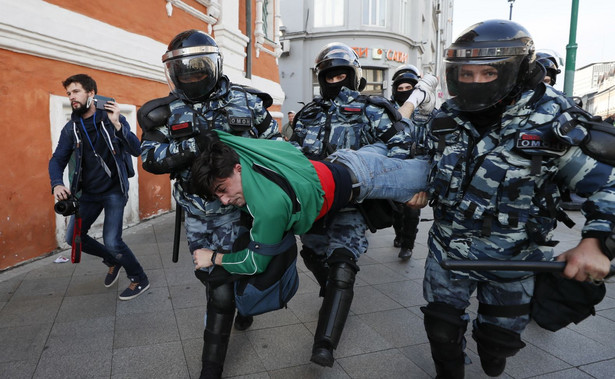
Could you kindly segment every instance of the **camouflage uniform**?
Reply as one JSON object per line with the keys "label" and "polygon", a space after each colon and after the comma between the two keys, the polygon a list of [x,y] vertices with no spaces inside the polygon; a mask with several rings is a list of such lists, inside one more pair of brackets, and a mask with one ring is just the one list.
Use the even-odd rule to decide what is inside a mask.
{"label": "camouflage uniform", "polygon": [[[394,119],[380,102],[388,102],[382,98],[369,99],[358,92],[343,87],[333,102],[317,97],[295,115],[295,130],[290,142],[296,142],[307,157],[311,159],[323,159],[338,149],[345,148],[356,150],[363,146],[377,142],[386,144],[389,157],[404,158],[409,157],[410,137],[401,131],[400,118]],[[342,247],[349,249],[357,258],[367,250],[368,244],[365,234],[367,228],[363,216],[354,208],[347,208],[328,220],[328,230],[326,234],[306,234],[301,237],[303,244],[323,256],[329,256],[334,249]]]}
{"label": "camouflage uniform", "polygon": [[[430,194],[434,215],[434,223],[429,233],[429,256],[425,266],[424,297],[429,302],[445,303],[462,310],[468,306],[470,296],[477,287],[479,303],[512,306],[528,304],[533,293],[533,279],[528,272],[483,271],[459,272],[448,272],[439,267],[439,262],[448,259],[475,260],[551,260],[553,252],[552,232],[556,225],[557,205],[560,199],[557,182],[589,197],[583,211],[588,220],[583,229],[583,237],[594,237],[610,233],[615,221],[615,172],[612,167],[584,154],[579,146],[571,146],[555,136],[562,125],[561,113],[574,105],[560,93],[549,86],[540,85],[536,91],[525,92],[520,99],[503,113],[500,126],[486,131],[483,135],[458,112],[445,103],[431,124],[431,146],[434,150],[436,163],[430,177],[431,187]],[[530,320],[528,314],[511,317],[486,316],[479,313],[477,321],[494,325],[520,333]],[[467,314],[461,317],[468,320]]]}
{"label": "camouflage uniform", "polygon": [[[232,85],[227,78],[223,77],[216,92],[212,93],[208,101],[190,105],[178,99],[169,105],[171,112],[167,125],[162,126],[153,131],[144,132],[142,144],[142,158],[145,168],[156,173],[166,170],[165,166],[168,159],[178,155],[192,157],[199,152],[194,136],[177,139],[171,137],[169,126],[190,122],[199,130],[216,129],[247,137],[271,138],[278,134],[277,123],[269,114],[262,101],[258,96],[239,86]],[[185,225],[190,251],[202,248],[230,250],[239,225],[240,211],[234,207],[222,205],[218,200],[209,201],[185,191],[189,182],[191,160],[180,169],[172,172],[175,180],[173,195],[178,204],[186,210],[186,220]]]}

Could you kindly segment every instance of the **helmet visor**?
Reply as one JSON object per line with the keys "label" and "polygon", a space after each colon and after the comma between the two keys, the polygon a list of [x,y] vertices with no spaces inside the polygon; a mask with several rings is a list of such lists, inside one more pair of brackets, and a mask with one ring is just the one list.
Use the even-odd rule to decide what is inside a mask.
{"label": "helmet visor", "polygon": [[219,54],[209,54],[196,55],[171,59],[164,62],[167,79],[171,91],[182,99],[197,101],[210,94],[218,80]]}
{"label": "helmet visor", "polygon": [[505,98],[516,86],[518,79],[519,69],[524,56],[507,57],[483,59],[453,60],[449,59],[445,60],[446,70],[446,80],[452,107],[461,111],[473,112],[482,110],[494,105]]}

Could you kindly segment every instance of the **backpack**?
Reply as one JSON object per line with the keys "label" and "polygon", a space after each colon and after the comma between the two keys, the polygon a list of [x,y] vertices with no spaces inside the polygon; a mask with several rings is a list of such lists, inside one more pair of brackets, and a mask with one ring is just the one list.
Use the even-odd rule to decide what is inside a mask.
{"label": "backpack", "polygon": [[284,308],[297,291],[299,280],[296,266],[297,258],[297,249],[295,237],[292,232],[287,232],[281,242],[271,245],[259,243],[249,240],[249,232],[246,228],[234,243],[233,250],[236,251],[247,242],[247,248],[259,254],[274,256],[264,272],[256,275],[241,275],[234,282],[234,290],[236,307],[239,313],[244,316],[256,315]]}

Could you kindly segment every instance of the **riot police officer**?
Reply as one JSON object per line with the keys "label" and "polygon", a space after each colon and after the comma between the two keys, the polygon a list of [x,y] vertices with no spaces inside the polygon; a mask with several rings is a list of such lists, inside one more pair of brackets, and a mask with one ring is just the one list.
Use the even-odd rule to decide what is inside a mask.
{"label": "riot police officer", "polygon": [[[394,246],[400,248],[398,255],[399,259],[406,260],[410,259],[413,253],[414,244],[418,230],[418,226],[420,219],[420,209],[405,207],[399,207],[393,214],[393,226],[395,233]],[[392,77],[392,97],[391,102],[399,109],[408,99],[413,92],[421,76],[418,69],[413,65],[409,64],[405,64],[398,67]],[[413,112],[409,122],[417,126],[425,126],[435,112],[425,115],[417,111]],[[419,139],[423,142],[425,128],[421,128],[416,129],[420,134]]]}
{"label": "riot police officer", "polygon": [[536,58],[537,62],[541,64],[546,70],[546,74],[543,80],[547,85],[555,86],[556,82],[557,75],[561,73],[556,57],[549,53],[545,52],[536,52]]}
{"label": "riot police officer", "polygon": [[[223,73],[222,55],[214,39],[202,31],[189,30],[179,34],[171,41],[163,58],[166,75],[172,94],[165,98],[153,100],[145,104],[138,113],[140,124],[143,130],[142,152],[143,168],[155,174],[170,174],[176,179],[173,194],[177,204],[185,210],[185,229],[191,253],[200,248],[208,248],[219,252],[229,251],[241,225],[239,209],[229,206],[223,206],[218,200],[207,201],[190,192],[191,164],[198,154],[205,137],[205,130],[212,128],[247,137],[269,138],[278,135],[277,123],[266,109],[273,101],[270,96],[250,88],[233,84]],[[211,271],[197,270],[195,274],[207,288],[207,310],[203,349],[201,378],[213,378],[221,376],[235,313],[233,283],[228,280],[230,274],[219,266]],[[235,323],[236,328],[243,330],[251,325],[253,317],[243,317],[238,314]]]}
{"label": "riot police officer", "polygon": [[[425,266],[424,295],[428,305],[423,308],[424,322],[438,378],[464,378],[464,334],[470,317],[466,312],[472,293],[476,290],[479,303],[478,314],[472,325],[482,368],[488,376],[498,376],[504,371],[507,359],[524,347],[520,336],[529,321],[529,307],[535,280],[526,272],[487,271],[451,272],[444,270],[439,263],[445,260],[550,260],[553,254],[552,231],[555,227],[555,208],[560,200],[558,184],[588,195],[582,239],[578,246],[560,255],[557,260],[567,260],[564,276],[582,281],[590,278],[601,279],[607,274],[613,253],[603,247],[615,224],[615,170],[607,162],[615,162],[603,149],[591,148],[581,136],[593,133],[591,126],[582,122],[588,118],[572,102],[551,87],[543,85],[544,70],[536,61],[533,39],[525,28],[513,21],[491,20],[473,25],[465,30],[445,52],[446,78],[451,99],[446,101],[430,124],[435,162],[431,177],[430,202],[433,206],[434,220],[428,239],[429,253]],[[562,115],[577,120],[572,124],[555,121]]]}
{"label": "riot police officer", "polygon": [[[409,157],[410,138],[403,131],[403,126],[398,125],[402,118],[389,101],[381,97],[360,95],[366,83],[357,54],[347,45],[337,42],[326,45],[318,54],[315,63],[315,72],[318,78],[321,97],[316,97],[296,114],[294,133],[290,141],[297,144],[309,159],[323,159],[338,149],[347,148],[355,150],[370,144],[388,156],[403,158]],[[367,227],[365,218],[356,207],[350,207],[325,218],[323,222],[301,237],[303,243],[301,254],[307,267],[314,275],[321,287],[320,296],[324,297],[320,311],[314,339],[311,361],[323,366],[331,367],[334,362],[333,351],[338,345],[352,301],[355,276],[359,269],[356,259],[367,250],[368,242],[365,234]]]}

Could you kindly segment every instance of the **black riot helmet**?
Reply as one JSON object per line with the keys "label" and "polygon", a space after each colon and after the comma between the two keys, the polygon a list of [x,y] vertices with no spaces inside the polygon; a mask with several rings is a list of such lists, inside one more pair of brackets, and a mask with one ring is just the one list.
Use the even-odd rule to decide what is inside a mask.
{"label": "black riot helmet", "polygon": [[[331,99],[337,96],[342,85],[352,90],[361,91],[365,86],[366,81],[362,76],[362,70],[360,65],[358,56],[354,50],[345,44],[337,42],[333,42],[325,46],[316,57],[314,70],[319,82],[321,94],[325,99]],[[341,82],[331,84],[326,82],[326,76],[336,75],[343,73],[347,75],[346,79]]]}
{"label": "black riot helmet", "polygon": [[162,58],[169,87],[174,94],[183,100],[194,102],[202,101],[209,96],[222,76],[222,56],[214,39],[204,32],[192,29],[183,32],[174,37],[168,46],[167,51]]}
{"label": "black riot helmet", "polygon": [[546,52],[536,52],[536,58],[537,62],[541,64],[545,67],[547,75],[551,80],[549,84],[553,86],[556,84],[556,78],[559,73],[561,73],[557,62],[557,58],[551,54]]}
{"label": "black riot helmet", "polygon": [[[509,20],[489,20],[470,26],[445,51],[446,78],[449,94],[453,97],[452,106],[462,111],[471,112],[481,111],[499,103],[506,98],[513,99],[526,89],[532,89],[539,84],[544,76],[544,69],[535,63],[535,49],[533,39],[527,30],[519,24]],[[477,80],[478,74],[482,75],[481,80]]]}
{"label": "black riot helmet", "polygon": [[[401,105],[406,101],[414,89],[417,83],[421,76],[420,76],[418,68],[415,66],[410,64],[406,64],[398,67],[393,75],[392,80],[392,96],[394,101]],[[403,91],[398,91],[398,86],[403,83],[407,83],[411,84],[413,88],[411,90]]]}

